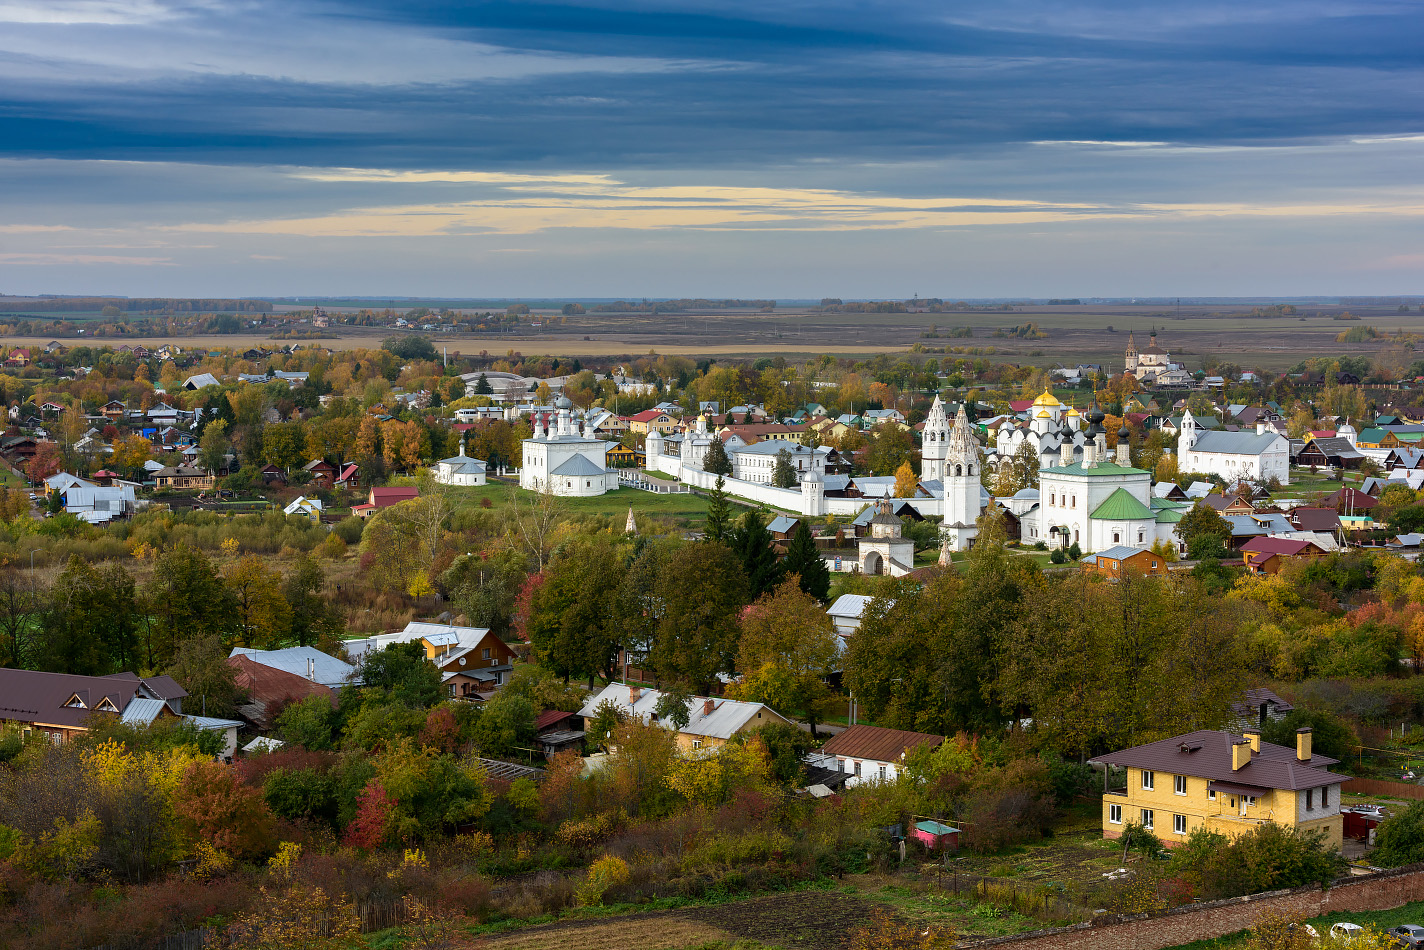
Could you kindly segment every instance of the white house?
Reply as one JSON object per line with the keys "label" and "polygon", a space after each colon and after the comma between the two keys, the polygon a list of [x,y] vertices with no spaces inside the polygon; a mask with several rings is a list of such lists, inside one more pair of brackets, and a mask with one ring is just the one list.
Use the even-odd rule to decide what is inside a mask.
{"label": "white house", "polygon": [[843,638],[853,635],[858,629],[866,608],[873,599],[871,595],[853,594],[841,594],[826,611],[835,626],[837,634]]}
{"label": "white house", "polygon": [[1266,422],[1258,422],[1255,431],[1202,431],[1189,411],[1184,411],[1177,448],[1178,471],[1219,475],[1229,484],[1242,480],[1265,482],[1273,478],[1283,485],[1289,484],[1290,441]]}
{"label": "white house", "polygon": [[827,741],[818,754],[810,759],[811,764],[833,769],[850,776],[845,783],[847,787],[871,783],[895,781],[904,766],[908,755],[920,746],[937,747],[945,741],[942,736],[858,724],[851,726]]}
{"label": "white house", "polygon": [[437,483],[455,486],[476,487],[486,485],[486,465],[484,461],[461,455],[437,461],[433,467],[433,478]]}
{"label": "white house", "polygon": [[771,484],[777,459],[783,451],[787,454],[798,484],[809,471],[825,476],[827,461],[832,449],[826,446],[809,447],[785,440],[768,439],[763,441],[729,450],[733,467],[733,477],[744,481]]}

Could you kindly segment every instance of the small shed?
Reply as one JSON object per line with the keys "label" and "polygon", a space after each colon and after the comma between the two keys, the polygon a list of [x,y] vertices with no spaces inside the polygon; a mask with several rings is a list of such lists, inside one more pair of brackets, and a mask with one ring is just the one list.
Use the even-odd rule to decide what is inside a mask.
{"label": "small shed", "polygon": [[912,837],[924,844],[928,851],[937,851],[947,849],[958,850],[959,829],[935,820],[920,820],[915,823]]}

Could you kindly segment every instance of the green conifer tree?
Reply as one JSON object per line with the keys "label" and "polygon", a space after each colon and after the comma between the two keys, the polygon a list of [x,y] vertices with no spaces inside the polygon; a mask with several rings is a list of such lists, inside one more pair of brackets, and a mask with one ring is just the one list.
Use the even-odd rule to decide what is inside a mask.
{"label": "green conifer tree", "polygon": [[797,483],[796,473],[791,461],[791,456],[789,450],[783,448],[777,454],[772,474],[772,483],[775,487],[788,489],[796,487]]}
{"label": "green conifer tree", "polygon": [[730,476],[733,472],[732,464],[727,454],[725,446],[720,438],[714,436],[703,463],[704,471],[721,476]]}
{"label": "green conifer tree", "polygon": [[713,541],[722,541],[727,535],[731,520],[730,507],[724,487],[725,481],[720,474],[709,496],[709,506],[704,531],[706,537]]}
{"label": "green conifer tree", "polygon": [[800,590],[821,601],[828,599],[830,580],[828,566],[817,550],[809,525],[803,520],[799,525],[788,548],[788,552],[783,564],[787,572],[798,575]]}

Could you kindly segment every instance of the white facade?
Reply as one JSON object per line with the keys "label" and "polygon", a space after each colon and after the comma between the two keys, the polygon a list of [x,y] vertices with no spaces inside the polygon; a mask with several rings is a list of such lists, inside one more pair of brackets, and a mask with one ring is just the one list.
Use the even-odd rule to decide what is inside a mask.
{"label": "white facade", "polygon": [[942,480],[944,492],[942,532],[946,548],[953,551],[965,551],[971,546],[978,533],[977,523],[981,513],[981,483],[982,453],[961,404],[948,440]]}
{"label": "white facade", "polygon": [[811,447],[788,441],[776,440],[765,440],[754,444],[729,450],[733,468],[733,478],[745,481],[770,484],[778,457],[784,450],[788,455],[798,482],[802,481],[808,473],[813,472],[825,476],[827,461],[831,448],[823,446]]}
{"label": "white facade", "polygon": [[432,468],[432,477],[437,483],[454,486],[475,487],[486,485],[486,462],[460,455],[438,461]]}
{"label": "white facade", "polygon": [[1229,483],[1238,481],[1265,482],[1273,478],[1283,485],[1289,484],[1289,440],[1266,423],[1259,423],[1255,431],[1232,432],[1200,429],[1189,411],[1184,411],[1177,449],[1179,472],[1188,473],[1217,474]]}
{"label": "white facade", "polygon": [[1083,552],[1101,551],[1119,544],[1144,549],[1165,538],[1175,544],[1175,522],[1159,522],[1151,506],[1151,473],[1130,466],[1122,450],[1115,460],[1107,454],[1105,439],[1100,435],[1085,447],[1085,461],[1039,470],[1039,506],[1023,518],[1023,543],[1030,544],[1042,541],[1053,547],[1071,547],[1075,542]]}
{"label": "white facade", "polygon": [[617,473],[605,467],[608,443],[582,432],[571,416],[569,400],[562,398],[556,403],[557,411],[554,423],[547,430],[537,419],[532,437],[523,441],[520,487],[532,491],[547,491],[558,496],[575,497],[597,496],[617,488]]}
{"label": "white facade", "polygon": [[944,406],[936,394],[923,428],[921,443],[921,480],[935,480],[942,479],[944,475],[944,468],[951,428]]}

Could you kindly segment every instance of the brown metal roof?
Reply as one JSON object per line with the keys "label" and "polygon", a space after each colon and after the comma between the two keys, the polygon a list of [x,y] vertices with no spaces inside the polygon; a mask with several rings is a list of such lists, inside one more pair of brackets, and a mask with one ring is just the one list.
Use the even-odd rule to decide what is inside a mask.
{"label": "brown metal roof", "polygon": [[276,702],[302,700],[312,695],[326,695],[335,707],[336,701],[335,694],[329,687],[316,683],[296,674],[261,664],[244,655],[229,656],[226,663],[236,669],[235,683],[250,695],[253,700],[264,705]]}
{"label": "brown metal roof", "polygon": [[[132,674],[104,677],[42,672],[4,668],[0,672],[0,720],[8,720],[80,728],[106,697],[113,703],[116,715],[124,710],[142,682]],[[77,694],[87,708],[64,705]]]}
{"label": "brown metal roof", "polygon": [[828,754],[888,762],[898,761],[903,753],[921,745],[937,746],[945,740],[942,736],[858,724],[851,726],[828,741],[821,750]]}
{"label": "brown metal roof", "polygon": [[1307,763],[1298,762],[1294,748],[1261,742],[1261,752],[1253,754],[1250,761],[1237,770],[1232,770],[1232,746],[1243,737],[1237,733],[1221,730],[1203,730],[1097,757],[1090,763],[1122,766],[1204,778],[1266,789],[1300,790],[1345,782],[1349,777],[1328,772],[1326,768],[1339,760],[1315,754]]}

